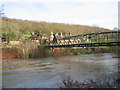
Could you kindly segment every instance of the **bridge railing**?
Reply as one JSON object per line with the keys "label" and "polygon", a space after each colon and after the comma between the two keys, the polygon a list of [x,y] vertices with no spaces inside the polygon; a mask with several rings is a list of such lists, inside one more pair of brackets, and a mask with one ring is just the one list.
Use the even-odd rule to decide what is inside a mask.
{"label": "bridge railing", "polygon": [[48,48],[53,47],[51,48],[58,47],[89,47],[93,46],[91,47],[96,46],[120,46],[120,31],[116,31],[112,32],[107,32],[93,33],[81,35],[79,35],[67,37],[60,39],[57,40],[57,43],[53,43],[47,44],[44,46]]}
{"label": "bridge railing", "polygon": [[110,42],[108,43],[112,42],[110,43],[115,42],[120,42],[119,35],[120,37],[120,33],[118,30],[117,32],[115,31],[113,32],[107,32],[93,33],[81,35],[67,37],[60,39],[57,40],[57,44],[59,45],[63,45],[78,44],[83,44],[90,43],[88,44],[93,43],[106,43]]}

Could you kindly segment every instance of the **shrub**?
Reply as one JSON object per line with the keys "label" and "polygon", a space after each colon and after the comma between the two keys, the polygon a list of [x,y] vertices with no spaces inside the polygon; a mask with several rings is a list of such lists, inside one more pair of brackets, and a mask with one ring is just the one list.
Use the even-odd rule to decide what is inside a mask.
{"label": "shrub", "polygon": [[61,82],[57,83],[57,86],[60,88],[118,88],[118,80],[117,82],[118,79],[119,78],[113,75],[107,75],[109,76],[105,75],[103,77],[103,74],[100,78],[96,78],[94,81],[93,79],[85,80],[82,82],[76,81],[78,80],[74,80],[69,76],[65,76],[61,77]]}
{"label": "shrub", "polygon": [[22,44],[16,47],[18,51],[20,59],[21,58],[29,58],[30,56],[31,54],[32,56],[35,52],[35,51],[38,47],[37,43],[38,44],[39,43],[33,42],[28,40],[28,41],[23,42]]}

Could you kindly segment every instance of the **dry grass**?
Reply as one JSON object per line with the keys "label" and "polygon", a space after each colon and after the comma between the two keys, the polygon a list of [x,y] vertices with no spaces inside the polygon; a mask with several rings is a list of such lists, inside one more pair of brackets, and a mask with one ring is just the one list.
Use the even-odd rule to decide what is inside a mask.
{"label": "dry grass", "polygon": [[120,82],[116,81],[119,79],[115,77],[117,76],[111,75],[107,75],[109,76],[103,75],[99,78],[96,78],[94,81],[93,79],[85,80],[82,82],[76,81],[78,80],[74,80],[69,76],[65,76],[61,77],[61,82],[56,84],[58,85],[57,86],[60,88],[118,88],[118,83]]}

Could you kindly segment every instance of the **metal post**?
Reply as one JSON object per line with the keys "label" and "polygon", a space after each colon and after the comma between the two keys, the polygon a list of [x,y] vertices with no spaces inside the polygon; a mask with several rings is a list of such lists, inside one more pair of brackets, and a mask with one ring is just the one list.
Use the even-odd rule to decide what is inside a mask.
{"label": "metal post", "polygon": [[107,44],[108,42],[108,33],[107,35]]}

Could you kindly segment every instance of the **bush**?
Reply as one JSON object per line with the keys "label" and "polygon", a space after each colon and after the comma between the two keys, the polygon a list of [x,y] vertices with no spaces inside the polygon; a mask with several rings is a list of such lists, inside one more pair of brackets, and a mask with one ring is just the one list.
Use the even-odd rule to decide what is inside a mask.
{"label": "bush", "polygon": [[38,47],[37,43],[38,44],[39,43],[33,42],[28,40],[28,41],[23,42],[22,44],[16,47],[18,51],[20,59],[21,58],[29,58],[31,56],[32,58],[32,56],[35,52],[35,51]]}
{"label": "bush", "polygon": [[76,81],[78,80],[74,80],[69,76],[65,76],[61,77],[61,82],[57,83],[57,86],[60,88],[118,88],[118,82],[119,84],[117,74],[116,76],[112,75],[103,75],[99,78],[96,78],[94,81],[93,79],[85,80],[82,82]]}

